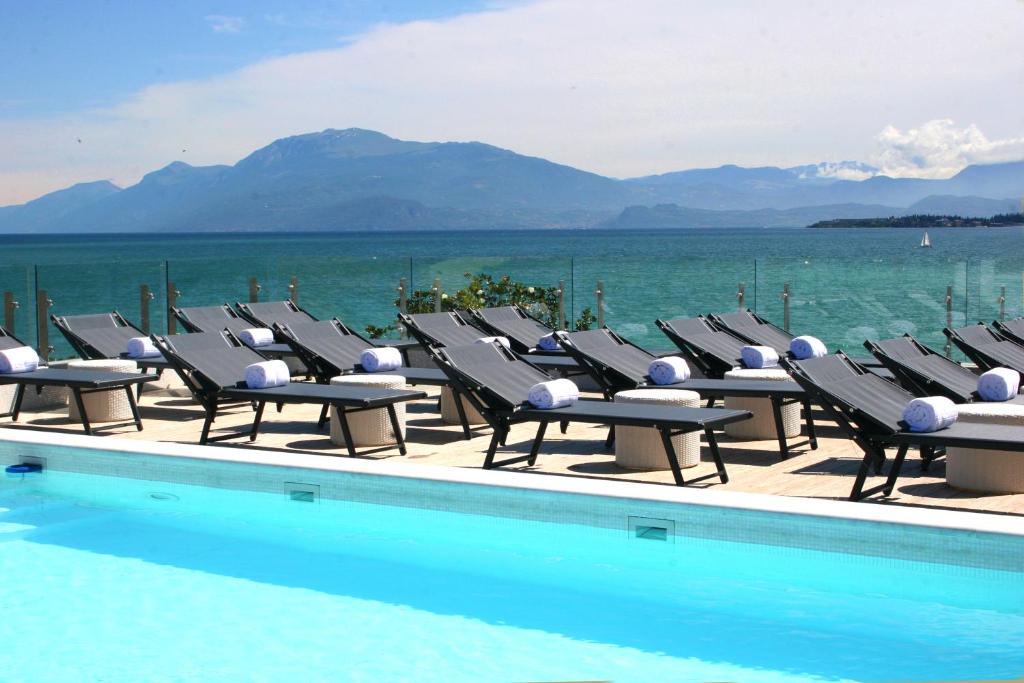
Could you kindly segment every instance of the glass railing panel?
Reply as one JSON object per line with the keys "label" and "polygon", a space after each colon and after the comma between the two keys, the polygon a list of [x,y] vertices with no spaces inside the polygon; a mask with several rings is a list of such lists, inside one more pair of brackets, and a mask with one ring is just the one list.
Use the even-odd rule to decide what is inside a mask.
{"label": "glass railing panel", "polygon": [[575,258],[575,306],[577,314],[588,306],[596,319],[600,313],[599,298],[603,300],[604,323],[622,336],[637,344],[656,349],[671,348],[671,343],[657,328],[655,320],[734,311],[741,303],[738,293],[743,290],[742,305],[753,307],[756,296],[753,260],[720,258],[641,258],[636,256],[617,258]]}
{"label": "glass railing panel", "polygon": [[[924,250],[904,258],[850,259],[759,259],[757,263],[757,313],[780,327],[785,327],[786,304],[783,294],[789,284],[789,331],[794,334],[808,334],[821,338],[831,350],[840,348],[852,356],[869,356],[863,341],[890,338],[910,333],[925,344],[940,351],[947,346],[942,330],[950,321],[954,326],[963,325],[967,311],[967,263],[963,260],[942,258]],[[952,311],[947,311],[947,287],[951,288]]]}
{"label": "glass railing panel", "polygon": [[[54,263],[37,266],[39,292],[45,291],[50,303],[47,315],[72,315],[119,312],[131,323],[146,331],[157,333],[166,330],[165,270],[163,261],[137,261],[124,260],[102,262]],[[75,354],[60,332],[50,323],[47,330],[51,359],[72,358]]]}
{"label": "glass railing panel", "polygon": [[0,295],[2,299],[0,306],[0,324],[11,334],[17,337],[24,343],[36,347],[34,283],[34,272],[32,266],[20,265],[0,265]]}
{"label": "glass railing panel", "polygon": [[1024,261],[1019,256],[997,258],[985,258],[971,259],[968,263],[968,282],[967,319],[969,323],[980,321],[990,324],[998,320],[1010,320],[1024,316]]}

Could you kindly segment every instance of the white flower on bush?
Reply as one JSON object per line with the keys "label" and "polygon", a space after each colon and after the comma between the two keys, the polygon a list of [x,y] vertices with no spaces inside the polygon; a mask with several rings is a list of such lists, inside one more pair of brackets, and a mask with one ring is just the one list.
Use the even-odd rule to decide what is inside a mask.
{"label": "white flower on bush", "polygon": [[441,297],[442,300],[447,300],[449,297],[450,296],[446,293],[443,293]]}
{"label": "white flower on bush", "polygon": [[477,290],[477,295],[479,296],[483,296],[484,293],[482,289],[478,289],[480,290]]}
{"label": "white flower on bush", "polygon": [[531,286],[527,288],[527,293],[532,295],[533,294],[535,293],[535,288]]}

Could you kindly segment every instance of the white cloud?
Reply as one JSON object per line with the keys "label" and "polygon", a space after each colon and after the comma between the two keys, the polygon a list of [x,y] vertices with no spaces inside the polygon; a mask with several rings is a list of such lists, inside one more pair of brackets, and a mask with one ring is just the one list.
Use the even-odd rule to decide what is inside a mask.
{"label": "white cloud", "polygon": [[953,175],[970,164],[1012,161],[1024,159],[1024,137],[1019,137],[991,140],[974,124],[959,129],[951,119],[938,119],[929,121],[918,127],[903,131],[891,125],[882,130],[876,138],[880,149],[876,156],[877,164],[885,175],[901,177],[944,178]]}
{"label": "white cloud", "polygon": [[896,121],[903,126],[942,117],[971,122],[997,139],[1020,135],[1020,111],[1007,103],[1007,93],[1024,89],[1023,11],[1007,0],[979,0],[968,5],[920,0],[792,0],[785,2],[694,0],[541,0],[438,20],[378,26],[339,48],[274,58],[212,78],[151,86],[112,106],[42,119],[0,119],[0,204],[22,200],[78,181],[109,177],[122,186],[177,158],[195,164],[230,163],[278,137],[332,127],[358,126],[417,140],[478,140],[620,178],[726,163],[790,166],[827,159],[865,159],[879,130]]}
{"label": "white cloud", "polygon": [[235,16],[217,15],[208,15],[204,18],[209,24],[212,30],[217,33],[239,33],[244,27],[246,23],[244,18]]}

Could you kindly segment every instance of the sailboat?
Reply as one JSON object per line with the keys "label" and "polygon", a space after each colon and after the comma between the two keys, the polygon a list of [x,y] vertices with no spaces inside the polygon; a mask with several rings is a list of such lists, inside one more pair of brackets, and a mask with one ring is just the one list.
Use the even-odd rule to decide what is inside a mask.
{"label": "sailboat", "polygon": [[931,243],[927,230],[923,236],[920,245],[921,248],[931,248]]}

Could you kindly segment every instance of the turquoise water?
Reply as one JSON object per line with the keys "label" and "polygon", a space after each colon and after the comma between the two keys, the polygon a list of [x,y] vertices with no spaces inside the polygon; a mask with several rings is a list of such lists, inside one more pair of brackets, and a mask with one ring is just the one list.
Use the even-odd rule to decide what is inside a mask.
{"label": "turquoise water", "polygon": [[943,680],[1012,678],[1024,671],[1024,576],[1016,572],[942,563],[945,553],[958,553],[957,534],[950,533],[928,562],[711,540],[680,535],[672,543],[628,538],[624,530],[338,501],[292,502],[283,496],[47,471],[46,475],[0,482],[0,638],[3,681],[202,681],[219,680],[446,681],[525,681],[556,680],[673,681]]}
{"label": "turquoise water", "polygon": [[[940,330],[946,323],[946,287],[952,287],[953,324],[995,319],[1000,313],[999,296],[1005,287],[1005,316],[1022,316],[1024,228],[931,230],[933,249],[918,249],[921,233],[916,230],[703,229],[636,231],[571,231],[280,234],[13,236],[5,236],[4,259],[0,269],[0,290],[9,291],[22,303],[15,320],[19,333],[34,343],[36,283],[55,302],[50,312],[72,314],[117,308],[136,322],[141,314],[139,286],[147,283],[153,291],[152,330],[163,331],[167,281],[183,293],[180,305],[204,305],[248,298],[248,278],[259,280],[262,299],[285,299],[292,276],[299,279],[299,303],[321,318],[338,315],[357,328],[393,322],[398,281],[404,277],[417,288],[428,289],[437,276],[448,291],[461,287],[464,272],[485,271],[547,286],[565,281],[567,314],[574,319],[585,306],[595,307],[597,281],[603,281],[607,324],[639,343],[661,346],[666,342],[653,324],[654,318],[733,310],[739,283],[747,285],[744,304],[781,325],[783,320],[782,286],[791,284],[791,330],[820,336],[831,346],[862,354],[862,340],[912,332],[938,348],[945,343]],[[52,334],[57,357],[71,350]]]}

